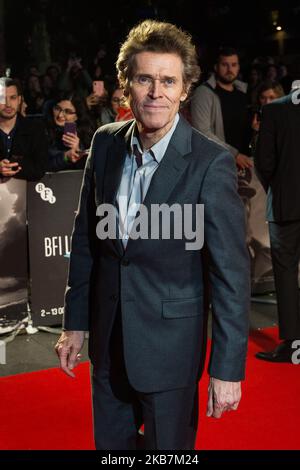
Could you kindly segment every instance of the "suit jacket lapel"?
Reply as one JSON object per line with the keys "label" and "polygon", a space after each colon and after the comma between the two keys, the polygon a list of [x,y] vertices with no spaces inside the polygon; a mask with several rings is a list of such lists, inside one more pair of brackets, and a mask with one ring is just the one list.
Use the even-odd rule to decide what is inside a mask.
{"label": "suit jacket lapel", "polygon": [[151,204],[161,204],[167,202],[170,195],[179,180],[187,165],[186,161],[183,157],[191,152],[191,137],[192,131],[190,126],[181,118],[178,123],[165,154],[160,164],[151,181],[144,203],[149,211]]}
{"label": "suit jacket lapel", "polygon": [[[112,144],[108,147],[103,190],[103,203],[110,204],[115,206],[117,193],[121,180],[123,167],[132,133],[135,125],[135,120],[128,126],[121,128],[115,135]],[[121,240],[117,238],[118,239],[112,241],[115,246],[118,253],[123,256],[124,252],[124,248]],[[126,133],[124,137],[124,129]]]}
{"label": "suit jacket lapel", "polygon": [[[183,119],[181,117],[171,139],[165,154],[158,168],[153,176],[143,204],[147,207],[148,213],[150,213],[152,204],[162,204],[167,202],[172,192],[186,168],[188,164],[186,160],[183,157],[191,152],[191,145],[192,127]],[[129,238],[126,250],[128,252],[129,247],[134,247],[133,240]]]}
{"label": "suit jacket lapel", "polygon": [[114,139],[112,143],[109,147],[107,151],[107,161],[105,171],[104,185],[103,192],[103,202],[115,205],[116,197],[119,186],[121,180],[123,167],[127,152],[128,147],[134,127],[135,123],[136,122],[132,122],[127,130],[124,137],[124,127],[114,135]]}

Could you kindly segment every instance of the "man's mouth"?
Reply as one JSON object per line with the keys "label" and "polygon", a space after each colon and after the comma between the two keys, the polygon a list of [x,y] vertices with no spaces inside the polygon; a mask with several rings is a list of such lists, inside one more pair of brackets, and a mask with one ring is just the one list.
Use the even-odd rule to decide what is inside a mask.
{"label": "man's mouth", "polygon": [[149,104],[145,104],[144,107],[145,108],[148,110],[152,110],[154,111],[166,109],[166,106],[162,105],[155,105]]}

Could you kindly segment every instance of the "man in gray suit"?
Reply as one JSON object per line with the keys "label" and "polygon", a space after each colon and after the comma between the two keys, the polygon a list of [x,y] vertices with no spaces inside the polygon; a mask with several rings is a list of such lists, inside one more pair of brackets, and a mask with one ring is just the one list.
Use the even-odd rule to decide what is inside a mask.
{"label": "man in gray suit", "polygon": [[[236,410],[240,400],[247,345],[250,289],[249,261],[246,247],[243,206],[237,192],[236,172],[233,159],[226,149],[194,130],[178,113],[180,105],[187,97],[191,86],[199,77],[196,52],[189,35],[171,24],[147,20],[131,30],[120,50],[117,65],[119,80],[136,119],[132,121],[106,125],[96,132],[86,167],[78,213],[73,234],[69,277],[65,304],[64,331],[56,346],[63,370],[72,377],[84,339],[84,331],[89,331],[89,352],[93,367],[93,397],[95,442],[97,449],[136,449],[138,430],[143,422],[145,426],[144,445],[146,449],[194,449],[198,415],[198,382],[202,371],[205,352],[206,326],[205,283],[207,265],[210,278],[209,288],[213,314],[212,347],[209,368],[210,379],[207,415],[219,418],[224,411]],[[148,237],[133,237],[141,213],[152,213],[152,209],[164,204],[164,208],[196,208],[204,204],[204,249],[197,244],[187,247],[187,235],[165,237],[168,227],[172,233],[181,225],[175,215],[167,228],[163,213],[163,224],[157,231],[150,216]],[[115,207],[118,236],[103,237],[100,229],[105,217],[103,208]],[[190,219],[197,227],[197,218],[194,210]]]}

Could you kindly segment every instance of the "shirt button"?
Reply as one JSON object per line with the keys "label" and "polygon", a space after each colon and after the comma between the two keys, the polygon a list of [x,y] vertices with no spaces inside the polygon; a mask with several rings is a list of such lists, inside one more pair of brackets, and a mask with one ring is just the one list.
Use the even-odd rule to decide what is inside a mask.
{"label": "shirt button", "polygon": [[8,135],[8,139],[11,139],[10,135],[9,137]]}
{"label": "shirt button", "polygon": [[127,259],[125,258],[121,260],[121,265],[125,266],[126,268],[130,263],[131,262]]}

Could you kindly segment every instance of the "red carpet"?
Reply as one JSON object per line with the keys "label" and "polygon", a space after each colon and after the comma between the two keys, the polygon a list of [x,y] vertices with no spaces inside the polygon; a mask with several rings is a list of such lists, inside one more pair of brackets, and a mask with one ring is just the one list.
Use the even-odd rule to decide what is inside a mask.
{"label": "red carpet", "polygon": [[[211,450],[216,449],[300,449],[299,431],[300,413],[300,367],[288,364],[274,364],[256,360],[253,355],[257,350],[273,348],[277,337],[277,330],[273,328],[251,333],[247,370],[247,380],[243,388],[243,397],[239,410],[235,412],[226,413],[220,421],[205,417],[208,377],[204,375],[200,388],[201,400],[197,449]],[[53,449],[93,449],[90,381],[88,364],[84,363],[77,368],[77,378],[73,380],[64,375],[60,370],[54,369],[2,378],[0,380],[0,450]]]}

